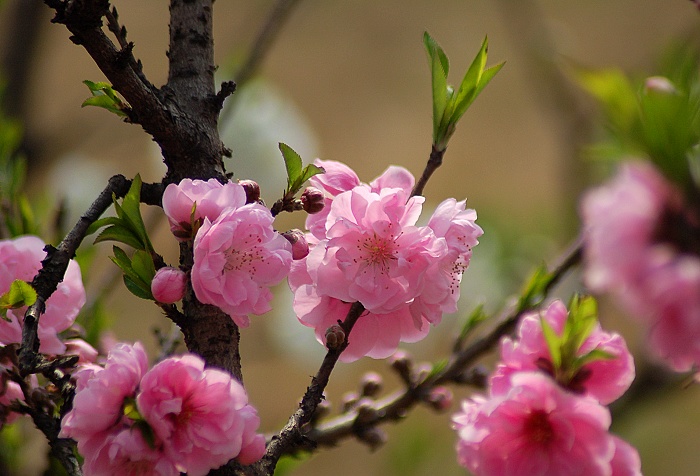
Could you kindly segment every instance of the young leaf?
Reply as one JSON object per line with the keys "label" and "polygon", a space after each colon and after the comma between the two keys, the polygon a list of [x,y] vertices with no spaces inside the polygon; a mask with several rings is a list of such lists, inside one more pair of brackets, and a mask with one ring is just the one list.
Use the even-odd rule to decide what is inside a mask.
{"label": "young leaf", "polygon": [[447,77],[449,66],[446,55],[434,39],[426,32],[424,34],[424,43],[428,54],[431,71],[432,97],[433,109],[433,142],[436,144],[442,142],[441,133],[441,125],[443,116],[448,104],[447,91]]}
{"label": "young leaf", "polygon": [[11,284],[9,290],[0,297],[0,316],[4,319],[6,319],[6,311],[9,309],[15,309],[34,304],[37,298],[37,294],[33,287],[27,282],[20,280],[14,280]]}
{"label": "young leaf", "polygon": [[133,280],[129,275],[123,275],[123,280],[127,288],[131,293],[140,298],[148,300],[154,300],[154,299],[149,287],[142,282],[137,280]]}
{"label": "young leaf", "polygon": [[133,180],[130,188],[122,202],[122,207],[124,214],[122,218],[128,221],[135,235],[139,237],[142,245],[135,248],[152,252],[153,248],[142,220],[140,209],[140,194],[142,183],[139,173]]}
{"label": "young leaf", "polygon": [[118,96],[110,84],[105,82],[93,82],[88,80],[82,81],[90,90],[93,96],[87,99],[82,103],[81,107],[90,106],[94,106],[103,108],[119,116],[123,117],[127,115],[125,111],[128,107]]}
{"label": "young leaf", "polygon": [[104,217],[97,220],[90,225],[86,231],[86,236],[94,233],[101,228],[110,225],[114,225],[121,224],[121,220],[116,217]]}
{"label": "young leaf", "polygon": [[555,369],[559,369],[562,364],[562,339],[546,321],[540,314],[540,321],[544,337],[550,354],[552,363]]}
{"label": "young leaf", "polygon": [[300,180],[301,184],[302,184],[311,178],[316,175],[325,173],[324,169],[313,164],[309,164],[303,169]]}
{"label": "young leaf", "polygon": [[299,154],[286,144],[281,142],[279,144],[279,148],[283,156],[287,173],[287,177],[288,189],[291,190],[293,184],[298,181],[302,174],[302,160]]}
{"label": "young leaf", "polygon": [[126,244],[136,249],[141,249],[143,246],[140,237],[136,236],[132,230],[122,225],[112,225],[101,232],[95,239],[94,243],[98,243],[111,240]]}
{"label": "young leaf", "polygon": [[461,349],[462,345],[468,336],[474,329],[478,324],[484,321],[490,316],[485,312],[482,303],[474,309],[465,322],[462,327],[459,335],[456,341],[455,349],[457,350]]}
{"label": "young leaf", "polygon": [[155,274],[155,267],[150,253],[141,250],[137,250],[132,257],[131,264],[134,271],[144,282],[149,284],[149,288]]}

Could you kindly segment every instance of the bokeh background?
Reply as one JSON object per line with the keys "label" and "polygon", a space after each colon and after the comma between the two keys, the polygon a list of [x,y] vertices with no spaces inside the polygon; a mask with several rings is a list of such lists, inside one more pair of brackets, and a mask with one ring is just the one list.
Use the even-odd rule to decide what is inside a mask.
{"label": "bokeh background", "polygon": [[[430,79],[421,36],[427,29],[451,59],[450,83],[458,83],[486,34],[490,40],[489,63],[508,62],[459,123],[443,164],[425,190],[428,211],[446,197],[467,198],[485,232],[463,284],[462,312],[445,318],[425,341],[408,349],[417,360],[434,361],[446,355],[461,319],[480,302],[493,312],[516,290],[533,265],[553,259],[578,232],[577,199],[585,188],[602,180],[604,168],[585,160],[580,150],[600,133],[595,104],[578,89],[566,73],[571,66],[614,67],[642,76],[656,74],[657,59],[675,42],[697,42],[700,14],[688,0],[438,0],[300,0],[254,79],[230,98],[222,122],[222,136],[234,154],[225,164],[237,177],[258,180],[268,204],[280,197],[285,183],[277,142],[287,142],[309,162],[316,157],[344,161],[368,182],[391,164],[403,165],[419,176],[430,151],[431,129]],[[50,23],[51,11],[38,0],[0,0],[0,75],[5,83],[4,109],[24,123],[24,149],[29,165],[28,193],[39,208],[50,210],[63,203],[69,212],[65,223],[72,224],[113,174],[141,175],[144,181],[160,181],[165,169],[156,146],[138,126],[125,124],[102,109],[79,107],[89,93],[81,81],[105,79],[83,49],[71,43],[66,28]],[[638,394],[614,408],[614,431],[639,448],[646,476],[699,474],[700,391],[680,378],[660,374],[644,355],[644,331],[622,316],[613,303],[602,300],[601,321],[627,336],[644,378]],[[245,383],[260,413],[264,432],[279,429],[293,410],[324,355],[309,329],[300,327],[291,311],[289,292],[281,285],[272,315],[252,318],[252,326],[242,332]],[[289,475],[465,475],[456,462],[450,416],[419,407],[397,426],[388,426],[388,443],[374,453],[354,440],[288,464]],[[92,295],[104,292],[106,314],[119,340],[142,340],[155,356],[157,349],[153,328],[170,331],[158,308],[125,292],[106,256],[111,247],[104,243],[85,274]],[[274,2],[266,0],[240,1],[220,0],[215,3],[215,41],[219,80],[231,80]],[[168,1],[114,0],[150,82],[160,87],[167,79]],[[342,393],[357,390],[362,373],[372,370],[384,375],[388,392],[401,385],[383,362],[367,359],[337,368],[326,396],[338,408]],[[45,445],[26,424],[20,431],[22,475],[42,474]],[[177,247],[157,210],[144,210],[160,250],[172,264],[177,262]],[[281,216],[276,225],[280,229],[303,226],[303,216]],[[557,292],[564,300],[580,285],[575,274]],[[455,389],[457,396],[467,396],[471,389]]]}

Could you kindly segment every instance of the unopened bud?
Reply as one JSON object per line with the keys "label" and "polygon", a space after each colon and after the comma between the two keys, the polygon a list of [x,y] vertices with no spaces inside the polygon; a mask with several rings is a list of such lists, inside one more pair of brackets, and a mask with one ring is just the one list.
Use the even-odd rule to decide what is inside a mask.
{"label": "unopened bud", "polygon": [[363,396],[372,397],[376,396],[380,391],[382,387],[382,377],[378,373],[374,372],[368,372],[362,377],[361,386],[361,392]]}
{"label": "unopened bud", "polygon": [[399,375],[404,381],[406,384],[411,385],[413,384],[411,375],[412,369],[412,362],[408,353],[402,350],[397,350],[389,359],[389,363],[394,370],[396,370]]}
{"label": "unopened bud", "polygon": [[325,202],[324,196],[322,191],[314,187],[307,187],[304,191],[301,196],[301,200],[303,208],[306,212],[310,214],[314,214],[320,212],[324,208]]}
{"label": "unopened bud", "polygon": [[309,253],[309,247],[304,233],[297,229],[293,229],[280,234],[285,238],[291,243],[292,247],[292,259],[297,260],[305,258]]}
{"label": "unopened bud", "polygon": [[346,336],[344,330],[338,325],[333,325],[327,329],[325,335],[326,343],[326,347],[330,350],[335,350],[339,348],[344,344]]}
{"label": "unopened bud", "polygon": [[238,182],[244,189],[246,193],[246,203],[248,204],[257,202],[260,198],[261,193],[260,188],[257,182],[251,180],[245,179],[247,180],[239,180]]}
{"label": "unopened bud", "polygon": [[451,406],[453,402],[453,394],[451,390],[446,387],[442,386],[437,386],[432,389],[429,394],[427,398],[427,402],[437,411],[444,411],[448,410]]}
{"label": "unopened bud", "polygon": [[356,421],[359,424],[364,424],[375,421],[379,413],[374,406],[374,402],[370,398],[362,398],[357,402],[356,407],[357,414]]}
{"label": "unopened bud", "polygon": [[155,300],[160,303],[169,304],[175,303],[183,298],[185,294],[187,281],[187,275],[182,271],[178,269],[170,267],[163,267],[157,271],[151,283],[151,291]]}
{"label": "unopened bud", "polygon": [[356,405],[360,397],[356,392],[347,392],[341,396],[341,400],[342,412],[346,412],[352,408]]}

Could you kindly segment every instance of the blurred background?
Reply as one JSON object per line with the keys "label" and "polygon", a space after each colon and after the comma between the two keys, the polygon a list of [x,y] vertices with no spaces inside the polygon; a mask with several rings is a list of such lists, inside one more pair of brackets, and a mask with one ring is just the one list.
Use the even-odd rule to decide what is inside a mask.
{"label": "blurred background", "polygon": [[[425,190],[427,214],[446,197],[467,198],[485,231],[463,283],[462,309],[457,316],[446,316],[424,341],[408,348],[416,360],[435,361],[447,355],[462,318],[479,303],[494,312],[518,289],[531,268],[544,260],[551,262],[578,233],[577,201],[581,191],[603,179],[605,167],[585,159],[581,151],[600,131],[594,102],[581,92],[567,74],[569,66],[616,67],[641,77],[657,74],[658,61],[672,44],[698,42],[700,14],[688,0],[539,0],[381,0],[299,0],[255,77],[228,99],[221,126],[222,137],[234,154],[225,164],[235,177],[258,180],[268,205],[280,197],[286,183],[277,142],[289,143],[308,163],[317,157],[347,162],[367,182],[391,164],[403,165],[419,176],[430,152],[432,121],[429,71],[421,37],[426,30],[442,45],[451,62],[450,84],[458,83],[486,34],[489,38],[489,65],[506,60],[505,66],[462,119],[448,147],[445,160]],[[64,26],[50,24],[52,11],[39,0],[0,0],[0,67],[4,112],[22,122],[22,151],[28,162],[27,192],[31,201],[50,218],[61,203],[66,212],[62,225],[69,228],[114,174],[141,175],[144,181],[159,182],[165,171],[157,147],[138,126],[126,124],[102,109],[79,107],[90,94],[81,81],[105,79],[84,50],[71,42]],[[622,332],[637,355],[638,372],[645,375],[643,393],[615,407],[613,430],[639,449],[646,476],[698,474],[700,456],[697,436],[700,425],[700,391],[677,377],[660,376],[643,352],[643,331],[620,314],[615,304],[602,300],[601,320],[604,327]],[[291,414],[322,359],[323,348],[314,341],[313,330],[301,327],[291,311],[289,290],[280,285],[272,315],[251,318],[251,327],[242,331],[243,373],[250,398],[261,414],[263,432],[277,431]],[[426,408],[415,409],[400,425],[387,427],[388,443],[374,453],[355,441],[283,464],[290,475],[462,475],[453,448],[456,437],[450,426],[450,414],[458,408],[457,398],[450,412],[438,415]],[[101,315],[121,341],[141,340],[156,355],[155,327],[169,334],[170,326],[157,307],[127,293],[107,256],[112,247],[103,243],[83,271],[90,297],[100,296]],[[232,79],[275,2],[218,0],[215,5],[215,42],[219,81]],[[159,87],[167,80],[168,1],[114,0],[149,81]],[[338,408],[342,393],[357,390],[362,374],[371,370],[384,375],[387,392],[401,385],[383,361],[364,360],[337,368],[326,396]],[[19,446],[20,475],[43,474],[45,445],[28,424],[3,432],[6,444]],[[144,210],[159,250],[170,263],[177,263],[177,246],[158,210]],[[284,215],[275,223],[279,230],[303,226],[303,216]],[[565,301],[581,285],[574,275],[556,293]],[[454,389],[459,398],[468,395],[471,389]]]}

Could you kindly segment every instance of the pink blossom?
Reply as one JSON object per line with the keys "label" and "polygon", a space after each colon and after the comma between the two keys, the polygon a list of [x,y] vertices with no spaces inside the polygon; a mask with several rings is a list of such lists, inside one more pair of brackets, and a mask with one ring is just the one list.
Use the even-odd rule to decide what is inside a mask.
{"label": "pink blossom", "polygon": [[411,305],[412,314],[425,317],[429,322],[436,324],[440,322],[443,313],[453,313],[457,311],[457,302],[460,296],[460,285],[463,273],[468,268],[472,253],[472,248],[478,244],[478,237],[482,235],[483,231],[475,222],[477,216],[475,211],[471,209],[466,209],[466,201],[459,202],[451,198],[444,201],[437,207],[428,224],[436,236],[445,240],[448,250],[447,254],[438,261],[432,264],[426,273],[424,289]]}
{"label": "pink blossom", "polygon": [[[504,338],[501,343],[501,360],[489,381],[494,394],[506,393],[511,385],[510,380],[517,372],[542,370],[549,373],[553,370],[552,359],[543,334],[540,320],[541,316],[559,336],[563,332],[568,312],[562,301],[554,301],[543,313],[533,312],[522,317],[517,330],[518,339]],[[596,360],[586,364],[565,382],[558,382],[564,387],[575,392],[588,394],[604,404],[608,404],[620,397],[629,387],[634,379],[635,374],[633,357],[628,350],[624,340],[619,334],[604,332],[597,323],[576,354],[582,356],[594,349],[602,350],[615,358]]]}
{"label": "pink blossom", "polygon": [[135,427],[131,427],[109,433],[104,437],[104,441],[91,458],[86,458],[83,468],[84,474],[88,476],[179,476],[180,472],[173,463],[159,448],[150,446],[143,436],[142,431]]}
{"label": "pink blossom", "polygon": [[325,173],[314,176],[310,180],[310,184],[324,192],[325,198],[323,209],[316,213],[307,217],[306,228],[319,239],[324,239],[326,235],[326,222],[333,199],[340,194],[361,185],[369,188],[370,191],[377,193],[383,188],[397,188],[402,190],[409,196],[415,182],[413,175],[403,167],[391,166],[368,185],[361,183],[356,173],[345,164],[334,161],[325,161],[317,159],[314,164],[324,169]]}
{"label": "pink blossom", "polygon": [[125,399],[134,398],[141,379],[148,369],[147,356],[141,344],[137,343],[132,346],[125,344],[117,344],[109,354],[104,369],[93,365],[85,367],[74,376],[77,380],[76,393],[73,403],[73,408],[64,416],[59,437],[75,439],[78,443],[78,449],[88,462],[97,457],[98,452],[106,442],[107,436],[128,427],[123,411]]}
{"label": "pink blossom", "polygon": [[65,354],[70,355],[78,355],[79,359],[77,364],[87,364],[94,363],[96,360],[98,355],[98,351],[83,339],[75,338],[73,339],[65,340],[66,349]]}
{"label": "pink blossom", "polygon": [[251,462],[260,458],[264,451],[264,442],[256,432],[260,422],[256,410],[249,404],[244,388],[227,373],[218,369],[204,368],[204,361],[194,354],[166,359],[153,367],[142,379],[140,392],[137,398],[138,408],[158,439],[163,442],[164,450],[179,471],[186,472],[191,476],[205,475],[210,469],[216,468],[242,453],[244,461]]}
{"label": "pink blossom", "polygon": [[613,439],[615,444],[615,453],[611,462],[612,471],[611,476],[642,476],[641,467],[641,461],[637,450],[627,442],[618,437],[613,435]]}
{"label": "pink blossom", "polygon": [[455,416],[453,421],[459,437],[457,448],[459,462],[477,476],[521,476],[571,475],[608,476],[612,471],[612,462],[616,449],[616,440],[608,432],[610,417],[608,410],[590,397],[575,395],[560,388],[548,377],[540,373],[520,372],[511,378],[512,387],[506,393],[485,398],[477,397],[463,403],[462,411]]}
{"label": "pink blossom", "polygon": [[350,191],[341,193],[333,201],[328,218],[327,240],[319,242],[306,258],[308,270],[321,295],[327,295],[346,302],[360,301],[370,312],[383,314],[395,311],[419,295],[423,287],[423,277],[429,266],[443,256],[447,251],[445,242],[437,239],[430,228],[413,226],[421,212],[422,197],[412,197],[407,201],[407,195],[399,189],[383,189],[377,194],[364,187],[356,187]]}
{"label": "pink blossom", "polygon": [[593,291],[613,293],[630,313],[650,325],[650,348],[676,371],[685,371],[700,363],[700,253],[697,236],[700,225],[700,215],[685,206],[680,192],[665,180],[651,165],[641,162],[623,164],[618,174],[610,183],[588,193],[582,203],[582,212],[585,228],[585,282]]}
{"label": "pink blossom", "polygon": [[237,208],[246,204],[246,192],[243,186],[237,183],[229,182],[222,184],[214,178],[207,181],[195,179],[184,179],[178,184],[169,184],[166,188],[162,198],[164,212],[168,218],[172,232],[179,240],[192,238],[193,230],[192,213],[196,203],[194,217],[195,221],[207,218],[211,221],[215,221],[225,208]]}
{"label": "pink blossom", "polygon": [[24,403],[24,396],[19,385],[16,382],[8,381],[4,385],[0,394],[0,430],[5,425],[9,425],[15,422],[19,418],[20,414],[10,410],[9,407],[14,401],[18,400]]}
{"label": "pink blossom", "polygon": [[[427,335],[430,328],[429,324],[424,319],[418,327],[408,307],[405,306],[395,311],[384,314],[379,314],[365,311],[355,324],[350,335],[348,346],[340,356],[340,360],[344,362],[353,362],[364,356],[379,359],[387,358],[395,352],[400,342],[416,342],[422,339]],[[327,296],[318,296],[313,285],[302,285],[295,291],[294,308],[299,320],[303,325],[315,328],[316,339],[325,346],[326,330],[340,320],[344,320],[352,304]]]}
{"label": "pink blossom", "polygon": [[[71,260],[62,281],[46,303],[46,311],[39,320],[38,334],[40,341],[40,352],[48,354],[62,354],[65,350],[65,346],[57,335],[71,326],[86,299],[79,266],[75,261]],[[41,262],[46,256],[44,241],[35,236],[23,236],[13,239],[0,241],[0,294],[7,292],[12,282],[17,279],[31,282],[41,267]],[[4,345],[21,342],[22,325],[26,307],[10,310],[6,313],[9,321],[0,318],[0,345]]]}
{"label": "pink blossom", "polygon": [[185,294],[187,283],[187,275],[179,269],[171,267],[163,267],[157,271],[151,283],[151,291],[156,301],[165,304],[171,304],[181,300]]}
{"label": "pink blossom", "polygon": [[248,314],[261,314],[270,310],[271,293],[269,287],[278,283],[288,274],[292,259],[291,244],[271,227],[273,218],[269,210],[258,204],[249,204],[236,209],[227,209],[213,222],[206,218],[194,241],[194,263],[191,274],[192,285],[197,298],[204,303],[216,305],[229,315],[240,327],[249,325]]}

